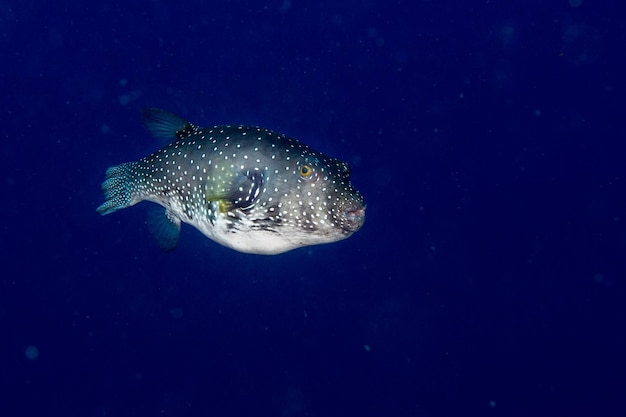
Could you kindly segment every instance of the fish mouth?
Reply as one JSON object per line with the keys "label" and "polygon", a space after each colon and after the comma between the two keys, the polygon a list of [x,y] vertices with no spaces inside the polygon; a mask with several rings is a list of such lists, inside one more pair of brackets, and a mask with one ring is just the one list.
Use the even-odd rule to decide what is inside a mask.
{"label": "fish mouth", "polygon": [[366,205],[361,205],[363,206],[347,209],[344,214],[344,219],[342,227],[345,232],[351,233],[355,232],[361,228],[364,223],[365,219],[365,213]]}

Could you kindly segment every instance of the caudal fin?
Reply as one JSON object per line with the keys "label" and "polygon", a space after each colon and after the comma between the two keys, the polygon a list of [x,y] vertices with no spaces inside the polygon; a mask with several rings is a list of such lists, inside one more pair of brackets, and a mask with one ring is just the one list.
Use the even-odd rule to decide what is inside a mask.
{"label": "caudal fin", "polygon": [[136,162],[131,162],[108,168],[106,174],[106,178],[102,185],[102,189],[105,195],[105,202],[96,209],[103,216],[127,207],[134,204],[133,199],[137,189],[134,178],[136,171]]}

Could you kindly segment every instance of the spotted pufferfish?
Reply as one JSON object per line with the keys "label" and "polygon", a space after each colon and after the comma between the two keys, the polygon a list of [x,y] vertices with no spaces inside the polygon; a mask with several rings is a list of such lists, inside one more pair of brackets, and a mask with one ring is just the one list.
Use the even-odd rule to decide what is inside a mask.
{"label": "spotted pufferfish", "polygon": [[141,160],[110,167],[106,172],[106,178],[102,185],[106,201],[96,209],[103,216],[146,200],[164,207],[149,216],[148,224],[160,247],[165,250],[173,250],[179,241],[181,222],[192,225],[213,241],[240,252],[258,254],[279,254],[299,247],[334,242],[347,238],[363,226],[366,206],[362,196],[350,183],[350,168],[346,163],[318,152],[297,140],[261,127],[227,125],[201,128],[163,109],[146,109],[143,113],[144,124],[155,136],[168,139],[172,142]]}

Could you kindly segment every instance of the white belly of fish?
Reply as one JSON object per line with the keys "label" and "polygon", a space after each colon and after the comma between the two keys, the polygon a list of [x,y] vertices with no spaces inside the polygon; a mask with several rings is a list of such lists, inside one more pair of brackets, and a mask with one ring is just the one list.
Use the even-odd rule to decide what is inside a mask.
{"label": "white belly of fish", "polygon": [[216,220],[212,223],[207,220],[200,220],[192,221],[191,225],[195,227],[209,238],[222,245],[244,253],[271,255],[278,254],[306,245],[303,241],[304,236],[299,237],[300,233],[290,233],[289,239],[279,231],[271,230],[267,230],[255,228],[253,222],[244,218],[238,220],[236,225],[232,225],[232,221],[226,214],[220,214]]}

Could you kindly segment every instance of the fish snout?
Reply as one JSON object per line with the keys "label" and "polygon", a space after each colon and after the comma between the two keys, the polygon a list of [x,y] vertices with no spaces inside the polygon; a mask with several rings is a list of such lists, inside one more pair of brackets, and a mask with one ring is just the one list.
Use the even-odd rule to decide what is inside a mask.
{"label": "fish snout", "polygon": [[342,229],[346,232],[353,233],[360,229],[364,223],[365,219],[365,215],[366,205],[363,203],[356,203],[346,208],[344,212],[344,218],[342,224]]}

